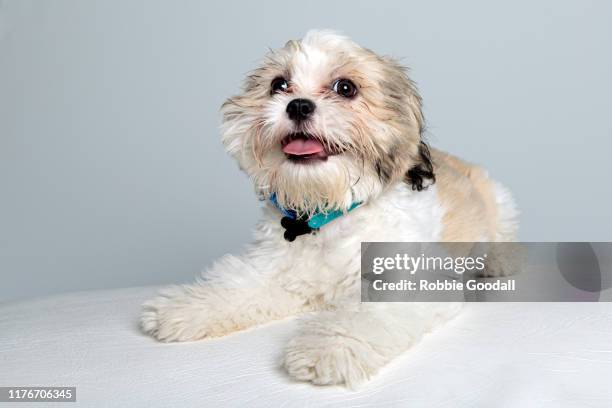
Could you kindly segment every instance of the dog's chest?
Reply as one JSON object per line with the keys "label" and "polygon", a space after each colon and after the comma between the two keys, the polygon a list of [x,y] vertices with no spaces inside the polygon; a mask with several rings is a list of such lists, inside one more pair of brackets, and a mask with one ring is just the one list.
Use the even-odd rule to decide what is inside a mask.
{"label": "dog's chest", "polygon": [[326,225],[314,234],[299,237],[289,245],[284,273],[286,282],[296,285],[308,286],[316,292],[327,292],[330,286],[337,288],[345,285],[347,290],[355,290],[359,283],[361,242],[382,241],[388,242],[399,241],[427,242],[440,240],[443,213],[434,187],[422,192],[414,192],[401,186],[378,198],[376,202],[365,205],[341,217]]}

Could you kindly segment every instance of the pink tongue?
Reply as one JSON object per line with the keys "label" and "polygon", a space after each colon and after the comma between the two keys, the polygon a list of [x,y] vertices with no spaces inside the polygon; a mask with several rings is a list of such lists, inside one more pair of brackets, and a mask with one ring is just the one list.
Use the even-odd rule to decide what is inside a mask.
{"label": "pink tongue", "polygon": [[322,152],[324,149],[323,145],[317,140],[308,138],[310,139],[297,139],[293,140],[283,147],[283,152],[287,154],[301,156],[314,154]]}

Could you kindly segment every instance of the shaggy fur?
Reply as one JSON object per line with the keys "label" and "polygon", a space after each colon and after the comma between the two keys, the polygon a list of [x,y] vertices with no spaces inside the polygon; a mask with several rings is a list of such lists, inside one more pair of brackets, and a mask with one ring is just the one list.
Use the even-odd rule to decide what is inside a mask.
{"label": "shaggy fur", "polygon": [[[257,194],[265,200],[274,192],[279,203],[305,217],[317,211],[346,210],[353,202],[362,202],[360,207],[322,227],[317,233],[300,236],[292,243],[283,239],[282,214],[268,202],[255,232],[254,242],[241,256],[228,255],[220,259],[193,284],[170,288],[145,304],[141,322],[143,330],[162,341],[188,341],[224,335],[276,319],[313,311],[319,312],[304,320],[300,331],[287,347],[283,364],[291,377],[317,384],[345,384],[351,388],[373,375],[386,363],[416,343],[426,333],[454,316],[461,308],[455,303],[360,304],[360,242],[365,241],[511,241],[515,235],[515,208],[509,192],[488,178],[483,170],[437,150],[430,151],[421,136],[424,124],[419,94],[403,68],[395,61],[378,55],[331,31],[310,31],[301,41],[290,41],[282,49],[269,53],[262,65],[247,77],[243,92],[223,104],[223,141],[228,151],[253,181]],[[320,141],[331,154],[324,160],[306,164],[289,160],[280,142],[293,132],[303,132]],[[294,98],[308,98],[317,106],[309,120],[298,122],[287,117],[286,106]],[[350,79],[357,87],[357,96],[348,99],[332,91],[337,79]],[[277,78],[286,78],[289,86],[282,92],[271,92],[271,83]]]}

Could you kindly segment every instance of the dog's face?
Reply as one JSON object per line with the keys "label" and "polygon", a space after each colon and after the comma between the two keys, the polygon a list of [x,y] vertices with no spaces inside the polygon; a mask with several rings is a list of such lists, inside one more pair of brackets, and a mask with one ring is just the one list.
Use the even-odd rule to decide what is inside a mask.
{"label": "dog's face", "polygon": [[423,122],[419,95],[403,68],[391,59],[381,57],[346,38],[328,31],[310,31],[301,41],[290,41],[281,49],[267,54],[264,64],[247,77],[243,93],[226,101],[223,106],[223,141],[228,151],[252,179],[259,194],[265,198],[274,192],[281,206],[305,213],[321,210],[344,209],[354,202],[362,202],[377,196],[390,184],[404,178],[414,183],[407,174],[413,171],[413,175],[432,173],[426,146],[420,141]]}

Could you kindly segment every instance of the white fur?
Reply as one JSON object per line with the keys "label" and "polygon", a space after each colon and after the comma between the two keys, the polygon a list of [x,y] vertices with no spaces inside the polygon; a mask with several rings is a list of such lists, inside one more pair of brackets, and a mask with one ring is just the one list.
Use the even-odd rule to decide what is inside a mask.
{"label": "white fur", "polygon": [[512,241],[516,238],[516,234],[518,229],[518,225],[517,221],[519,213],[512,195],[510,191],[499,182],[494,182],[494,189],[495,199],[498,211],[497,223],[498,228],[495,240],[501,242],[508,241]]}
{"label": "white fur", "polygon": [[288,345],[284,365],[292,377],[318,384],[344,383],[352,387],[374,374],[388,361],[417,342],[423,334],[453,316],[460,308],[454,303],[360,304],[360,242],[365,241],[436,241],[440,239],[443,211],[438,201],[435,185],[422,192],[412,191],[406,184],[399,184],[372,203],[367,204],[328,224],[313,236],[300,237],[291,244],[283,239],[277,210],[268,205],[264,211],[264,218],[256,230],[255,242],[241,257],[227,256],[219,261],[196,283],[173,288],[145,304],[142,322],[143,329],[163,341],[185,341],[224,335],[241,329],[306,311],[321,310],[326,311],[305,320],[302,331]]}

